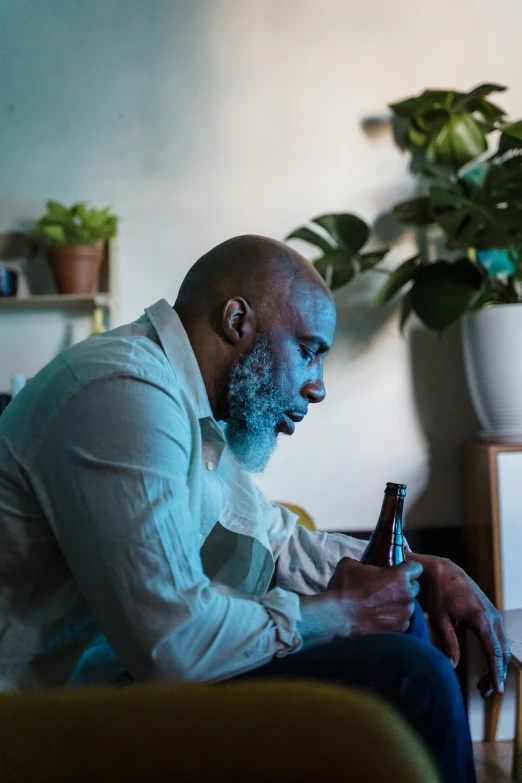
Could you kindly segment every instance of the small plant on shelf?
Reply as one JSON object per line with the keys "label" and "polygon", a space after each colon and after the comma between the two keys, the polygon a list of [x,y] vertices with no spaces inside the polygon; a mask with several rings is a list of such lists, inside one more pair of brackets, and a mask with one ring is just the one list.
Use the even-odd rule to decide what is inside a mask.
{"label": "small plant on shelf", "polygon": [[47,212],[34,224],[32,235],[46,249],[47,257],[52,269],[59,293],[92,293],[96,284],[104,252],[104,243],[116,235],[118,222],[118,217],[111,213],[110,208],[98,209],[89,208],[86,203],[80,202],[68,207],[56,201],[47,201]]}

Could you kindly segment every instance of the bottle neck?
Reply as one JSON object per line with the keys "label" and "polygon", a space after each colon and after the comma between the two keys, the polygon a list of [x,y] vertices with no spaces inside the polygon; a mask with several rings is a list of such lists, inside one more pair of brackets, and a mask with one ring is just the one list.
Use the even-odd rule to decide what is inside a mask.
{"label": "bottle neck", "polygon": [[402,539],[402,523],[404,500],[405,498],[395,493],[385,493],[381,510],[375,533],[388,532]]}

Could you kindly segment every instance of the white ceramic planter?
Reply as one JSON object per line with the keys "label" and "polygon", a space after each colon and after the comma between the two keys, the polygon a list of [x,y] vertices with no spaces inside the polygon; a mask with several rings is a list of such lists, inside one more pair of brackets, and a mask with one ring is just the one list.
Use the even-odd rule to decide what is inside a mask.
{"label": "white ceramic planter", "polygon": [[484,439],[508,443],[522,443],[522,304],[510,304],[489,307],[465,316],[462,320],[462,331],[466,372],[471,395],[476,412],[484,429],[481,434]]}

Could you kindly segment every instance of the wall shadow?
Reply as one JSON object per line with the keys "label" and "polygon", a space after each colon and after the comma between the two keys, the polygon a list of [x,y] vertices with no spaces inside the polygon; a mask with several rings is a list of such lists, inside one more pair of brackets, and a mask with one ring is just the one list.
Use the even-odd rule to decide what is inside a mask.
{"label": "wall shadow", "polygon": [[431,526],[459,526],[463,524],[465,514],[463,484],[462,447],[465,442],[477,436],[480,426],[472,405],[466,381],[460,335],[460,325],[456,324],[439,337],[424,328],[416,327],[411,330],[408,341],[411,359],[411,368],[417,414],[428,445],[429,473],[428,484],[413,506],[408,509],[407,526],[413,528]]}
{"label": "wall shadow", "polygon": [[386,278],[375,271],[371,271],[357,277],[347,286],[333,292],[337,315],[337,322],[335,343],[337,351],[342,350],[350,355],[364,351],[389,320],[391,314],[395,308],[394,304],[387,306],[373,307],[370,303]]}
{"label": "wall shadow", "polygon": [[[461,527],[465,516],[463,477],[462,448],[465,442],[477,437],[480,427],[469,393],[465,374],[459,322],[438,336],[414,320],[407,336],[410,359],[410,368],[418,420],[426,441],[428,456],[428,483],[422,493],[407,510],[407,526],[411,529],[439,527]],[[390,210],[384,210],[377,217],[372,228],[372,235],[379,243],[390,246],[397,245],[409,231],[396,220]],[[443,231],[433,228],[414,232],[415,242],[421,255],[432,260],[446,255]],[[362,321],[375,334],[399,304],[395,301],[391,307],[378,309],[382,312]],[[346,327],[354,321],[354,312],[350,309],[340,318]],[[365,336],[359,328],[354,335],[360,342]]]}

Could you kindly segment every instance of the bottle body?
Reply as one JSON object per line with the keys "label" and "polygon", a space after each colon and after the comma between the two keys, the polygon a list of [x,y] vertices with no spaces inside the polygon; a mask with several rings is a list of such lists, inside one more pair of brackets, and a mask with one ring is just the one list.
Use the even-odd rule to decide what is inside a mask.
{"label": "bottle body", "polygon": [[377,525],[359,562],[381,567],[398,565],[405,561],[404,542],[402,531],[402,520],[404,500],[406,493],[406,485],[388,482],[386,486],[381,511]]}

